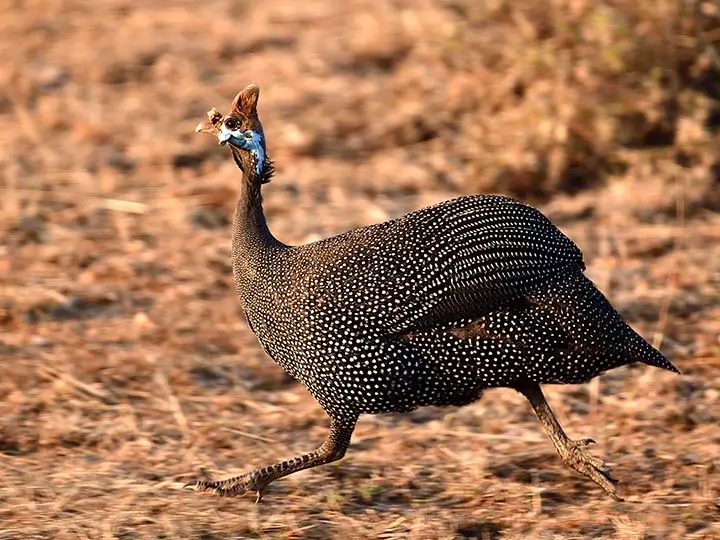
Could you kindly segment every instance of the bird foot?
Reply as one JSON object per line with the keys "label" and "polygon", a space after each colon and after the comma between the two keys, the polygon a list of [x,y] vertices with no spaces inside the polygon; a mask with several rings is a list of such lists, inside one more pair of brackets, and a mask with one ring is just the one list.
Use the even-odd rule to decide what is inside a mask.
{"label": "bird foot", "polygon": [[241,475],[219,480],[195,480],[183,485],[184,489],[200,492],[211,492],[216,495],[224,497],[232,497],[242,495],[249,491],[255,491],[257,495],[255,503],[259,503],[261,501],[264,489],[268,483],[263,484],[259,480],[259,476],[253,471]]}
{"label": "bird foot", "polygon": [[617,493],[617,487],[618,481],[611,476],[609,466],[600,459],[587,452],[586,448],[597,443],[592,439],[582,439],[575,441],[568,441],[564,448],[561,449],[560,454],[565,464],[570,468],[580,474],[592,480],[616,501],[624,501]]}

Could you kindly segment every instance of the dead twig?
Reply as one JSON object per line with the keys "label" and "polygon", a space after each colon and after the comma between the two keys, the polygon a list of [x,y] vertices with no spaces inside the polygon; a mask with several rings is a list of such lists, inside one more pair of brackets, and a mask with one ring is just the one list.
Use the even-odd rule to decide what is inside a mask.
{"label": "dead twig", "polygon": [[47,365],[41,365],[38,369],[38,375],[47,380],[57,380],[62,382],[81,395],[92,398],[105,405],[113,406],[118,404],[117,400],[108,393],[83,382],[68,373],[51,367]]}

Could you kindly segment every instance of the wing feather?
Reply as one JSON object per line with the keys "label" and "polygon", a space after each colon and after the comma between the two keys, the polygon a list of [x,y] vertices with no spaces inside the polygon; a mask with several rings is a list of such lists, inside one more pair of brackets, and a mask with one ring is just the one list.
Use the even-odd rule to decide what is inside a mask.
{"label": "wing feather", "polygon": [[437,205],[419,219],[425,220],[426,233],[423,242],[430,252],[425,258],[424,279],[418,280],[414,305],[418,308],[400,323],[407,329],[441,325],[462,319],[476,317],[505,304],[510,304],[548,283],[584,269],[583,256],[577,246],[546,218],[541,212],[516,200],[500,196],[477,196],[459,198]]}

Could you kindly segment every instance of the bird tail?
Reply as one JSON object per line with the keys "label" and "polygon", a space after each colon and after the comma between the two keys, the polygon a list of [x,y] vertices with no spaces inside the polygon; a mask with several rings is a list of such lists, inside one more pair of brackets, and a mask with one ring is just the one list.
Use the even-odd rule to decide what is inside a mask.
{"label": "bird tail", "polygon": [[618,344],[628,361],[632,363],[639,362],[647,365],[664,369],[674,373],[680,374],[680,372],[665,356],[634,330],[633,330],[589,279],[583,275],[579,278],[584,282],[586,291],[593,297],[595,306],[601,306],[610,328],[614,328],[620,339]]}
{"label": "bird tail", "polygon": [[633,335],[631,338],[632,342],[629,344],[628,349],[630,359],[635,362],[640,362],[655,367],[664,369],[674,373],[681,374],[680,370],[676,367],[659,351],[628,326],[628,328]]}
{"label": "bird tail", "polygon": [[554,312],[556,320],[564,321],[563,330],[576,343],[585,348],[596,349],[589,354],[600,354],[608,359],[615,357],[614,361],[606,360],[602,367],[612,368],[627,363],[639,362],[676,373],[681,373],[667,358],[630,327],[604,296],[583,273],[574,273],[573,275],[560,279],[539,301],[547,311]]}

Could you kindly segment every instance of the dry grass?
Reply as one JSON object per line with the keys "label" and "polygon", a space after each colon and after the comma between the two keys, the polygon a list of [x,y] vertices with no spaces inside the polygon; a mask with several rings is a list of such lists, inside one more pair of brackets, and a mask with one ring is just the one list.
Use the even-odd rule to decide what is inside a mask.
{"label": "dry grass", "polygon": [[[0,366],[0,538],[395,538],[424,539],[615,538],[619,539],[720,538],[720,155],[720,28],[717,2],[708,1],[554,0],[440,0],[208,2],[53,2],[4,3],[0,27]],[[617,504],[563,468],[523,399],[507,390],[490,391],[480,403],[458,410],[423,409],[409,415],[362,418],[346,460],[274,483],[261,506],[246,498],[226,500],[181,491],[182,481],[203,471],[221,474],[238,471],[315,447],[326,434],[326,421],[315,402],[262,354],[239,314],[228,264],[229,226],[237,174],[226,153],[192,131],[208,106],[222,107],[250,80],[262,85],[261,113],[279,173],[265,192],[271,227],[284,241],[300,243],[372,222],[460,193],[501,190],[535,201],[584,249],[590,274],[636,327],[660,346],[685,373],[680,377],[643,367],[621,368],[585,386],[549,388],[549,397],[571,435],[598,438],[597,453],[612,460],[628,501]]]}

